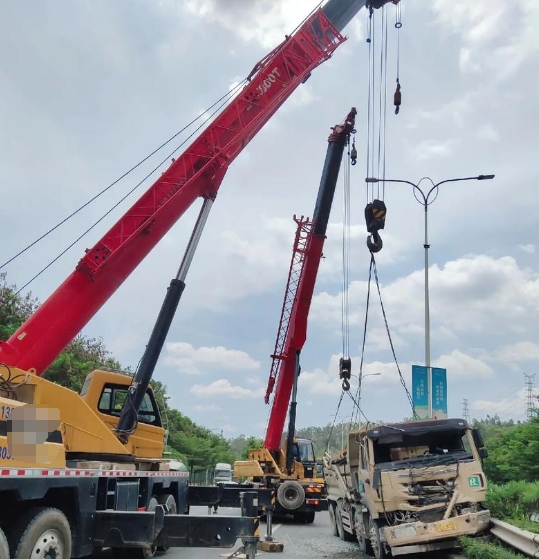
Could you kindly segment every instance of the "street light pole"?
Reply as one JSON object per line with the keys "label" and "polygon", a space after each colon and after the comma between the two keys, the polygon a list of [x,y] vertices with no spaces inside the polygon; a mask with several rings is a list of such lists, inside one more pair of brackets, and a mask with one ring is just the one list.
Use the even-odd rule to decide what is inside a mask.
{"label": "street light pole", "polygon": [[[425,302],[425,365],[427,369],[427,387],[428,409],[428,418],[432,418],[432,381],[431,362],[430,339],[430,308],[429,285],[429,265],[428,250],[430,246],[428,242],[428,206],[434,202],[438,195],[438,187],[444,183],[474,180],[488,180],[493,179],[495,175],[491,175],[482,175],[471,177],[448,179],[439,182],[435,184],[429,177],[424,177],[416,184],[406,180],[388,179],[366,178],[367,183],[389,182],[396,183],[403,183],[412,185],[415,199],[424,207],[424,240],[425,262],[425,280],[424,282],[425,292],[424,296]],[[432,186],[426,194],[419,186],[423,180],[429,180]],[[430,195],[435,193],[434,198],[430,201]],[[420,194],[421,198],[416,195]]]}

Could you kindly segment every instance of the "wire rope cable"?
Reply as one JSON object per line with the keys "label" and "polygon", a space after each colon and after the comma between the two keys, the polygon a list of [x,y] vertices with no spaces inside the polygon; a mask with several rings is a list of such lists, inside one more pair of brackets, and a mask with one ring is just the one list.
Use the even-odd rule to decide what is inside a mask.
{"label": "wire rope cable", "polygon": [[167,140],[147,155],[107,186],[56,224],[2,264],[0,265],[0,269],[5,267],[49,235],[69,220],[104,194],[147,161],[194,124],[208,112],[225,99],[229,98],[247,82],[245,78],[204,111]]}
{"label": "wire rope cable", "polygon": [[20,293],[64,255],[68,251],[110,214],[115,209],[143,184],[151,176],[165,163],[171,159],[182,146],[227,104],[226,99],[215,111],[180,144],[170,153],[140,181],[96,221],[62,251],[52,260],[37,273],[17,291],[16,294]]}

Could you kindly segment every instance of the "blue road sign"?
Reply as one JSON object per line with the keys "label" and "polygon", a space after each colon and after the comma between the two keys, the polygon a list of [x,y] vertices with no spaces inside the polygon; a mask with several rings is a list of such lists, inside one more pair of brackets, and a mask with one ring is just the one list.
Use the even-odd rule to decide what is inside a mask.
{"label": "blue road sign", "polygon": [[432,368],[432,408],[434,417],[441,419],[447,418],[447,408],[448,404],[447,393],[447,378],[446,369],[438,368]]}
{"label": "blue road sign", "polygon": [[416,413],[420,419],[424,419],[428,417],[428,401],[427,368],[423,366],[413,365],[412,368],[412,399]]}

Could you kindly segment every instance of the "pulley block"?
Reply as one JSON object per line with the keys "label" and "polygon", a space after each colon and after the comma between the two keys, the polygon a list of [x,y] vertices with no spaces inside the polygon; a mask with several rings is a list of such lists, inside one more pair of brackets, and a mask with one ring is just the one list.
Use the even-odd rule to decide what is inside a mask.
{"label": "pulley block", "polygon": [[343,380],[342,384],[343,390],[347,391],[350,389],[351,367],[351,358],[347,358],[341,357],[339,363],[339,377]]}

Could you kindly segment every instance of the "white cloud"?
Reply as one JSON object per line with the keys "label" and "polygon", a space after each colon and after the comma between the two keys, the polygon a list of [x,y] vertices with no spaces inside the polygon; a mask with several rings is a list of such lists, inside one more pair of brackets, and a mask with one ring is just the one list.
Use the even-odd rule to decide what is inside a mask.
{"label": "white cloud", "polygon": [[216,21],[237,35],[245,41],[255,41],[265,48],[273,48],[277,45],[309,14],[313,7],[313,0],[296,0],[291,3],[286,0],[260,0],[256,2],[237,0],[188,0],[184,7],[190,15],[197,16],[206,21]]}
{"label": "white cloud", "polygon": [[502,362],[511,366],[515,370],[519,369],[519,364],[523,362],[537,362],[539,359],[539,345],[529,341],[524,341],[502,347],[494,353],[494,358]]}
{"label": "white cloud", "polygon": [[493,74],[497,80],[507,78],[517,71],[528,57],[539,50],[539,40],[535,31],[539,22],[539,6],[532,0],[517,0],[510,4],[502,0],[475,0],[472,4],[467,0],[436,0],[430,5],[437,17],[437,23],[442,25],[442,29],[450,30],[460,38],[460,68],[463,73],[476,73],[480,72]]}
{"label": "white cloud", "polygon": [[190,388],[189,392],[199,397],[222,397],[235,399],[250,398],[255,398],[262,397],[264,393],[264,389],[255,390],[249,389],[239,386],[234,386],[226,379],[220,379],[207,385],[195,384]]}
{"label": "white cloud", "polygon": [[206,411],[217,411],[221,408],[215,405],[195,405],[193,408],[194,410],[203,412]]}
{"label": "white cloud", "polygon": [[[521,335],[535,326],[539,327],[539,282],[537,274],[526,268],[519,268],[514,258],[507,256],[499,258],[480,255],[463,258],[448,262],[441,269],[436,265],[430,268],[429,276],[432,326],[444,328],[448,334],[462,340],[469,334],[477,335],[489,330],[497,337],[506,336],[510,333]],[[382,285],[382,294],[391,330],[405,338],[405,333],[411,330],[419,333],[423,330],[424,318],[423,309],[424,275],[422,271],[415,271],[386,285]],[[311,319],[334,330],[340,327],[341,315],[341,293],[334,295],[324,292],[316,295],[312,306]],[[367,283],[357,281],[352,283],[350,290],[350,325],[360,325],[364,319],[364,305]],[[369,321],[379,324],[380,311],[374,305]]]}
{"label": "white cloud", "polygon": [[477,137],[480,139],[493,142],[500,142],[501,140],[500,134],[497,131],[492,124],[485,124],[478,129],[477,133]]}
{"label": "white cloud", "polygon": [[480,360],[455,349],[448,355],[444,355],[433,361],[433,366],[447,369],[450,373],[452,377],[472,378],[476,379],[492,377],[494,373],[493,369],[487,364]]}
{"label": "white cloud", "polygon": [[524,252],[531,254],[534,254],[535,252],[536,246],[533,244],[527,244],[525,245],[518,245],[518,248]]}
{"label": "white cloud", "polygon": [[190,344],[182,342],[170,342],[166,344],[166,355],[164,361],[165,365],[176,367],[180,373],[192,375],[200,374],[207,369],[230,370],[234,371],[245,370],[252,370],[260,368],[260,362],[253,359],[245,352],[237,350],[231,350],[224,347],[203,347],[195,348]]}
{"label": "white cloud", "polygon": [[474,417],[484,417],[487,415],[493,416],[497,415],[503,420],[512,419],[524,419],[527,401],[526,390],[522,389],[515,395],[508,396],[495,400],[481,399],[471,400],[470,405],[471,415]]}
{"label": "white cloud", "polygon": [[453,143],[451,140],[442,141],[432,140],[425,140],[414,148],[415,155],[419,160],[428,159],[435,157],[446,157],[451,155]]}

